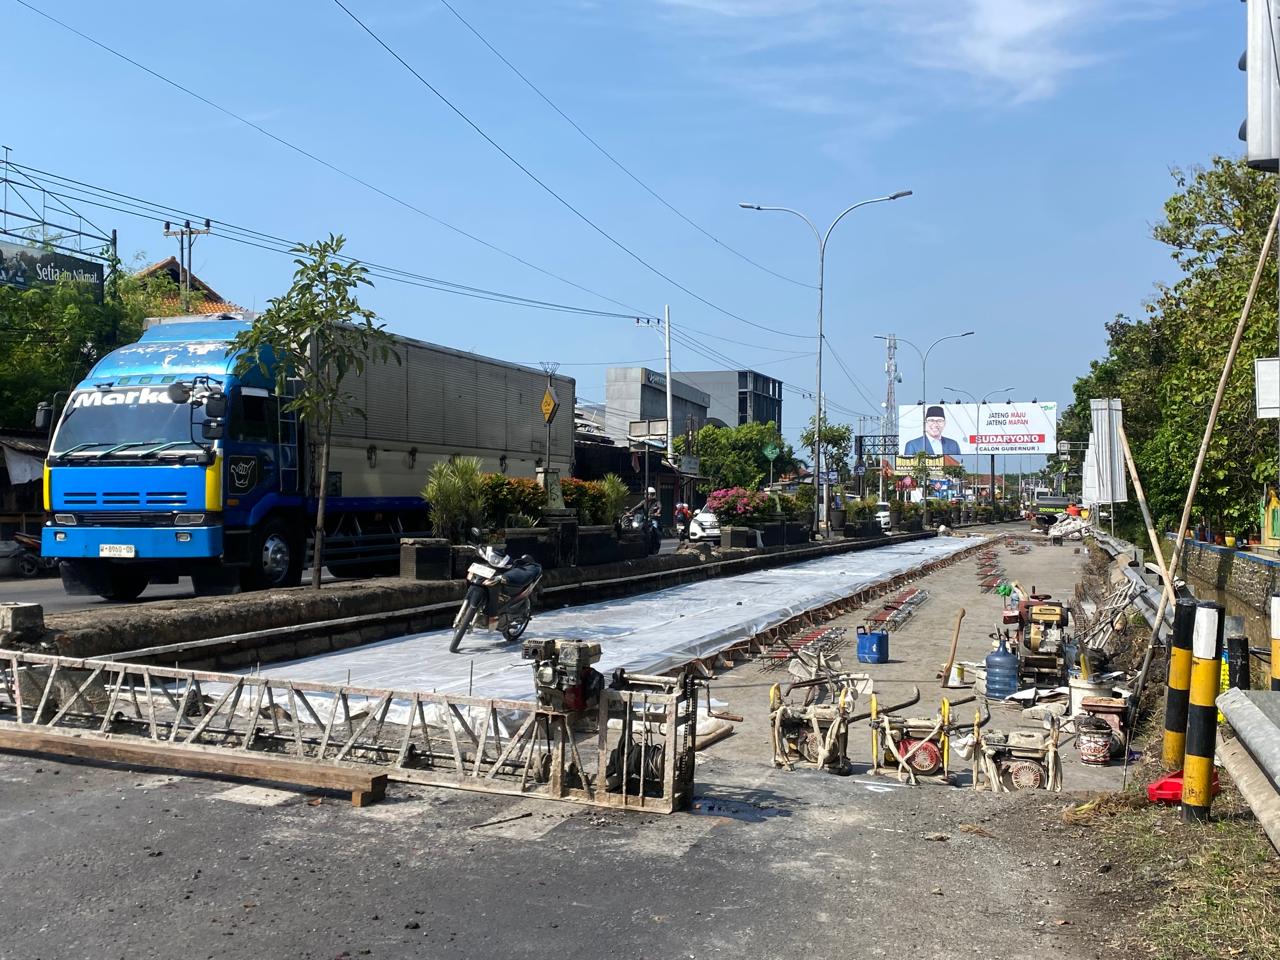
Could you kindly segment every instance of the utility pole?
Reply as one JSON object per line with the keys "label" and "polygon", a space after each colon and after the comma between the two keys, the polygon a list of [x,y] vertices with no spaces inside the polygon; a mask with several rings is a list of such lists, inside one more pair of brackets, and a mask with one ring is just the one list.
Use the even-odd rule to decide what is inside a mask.
{"label": "utility pole", "polygon": [[173,230],[170,222],[164,222],[164,235],[168,237],[177,237],[179,242],[180,295],[183,312],[189,310],[192,249],[195,237],[211,233],[211,221],[206,218],[203,228],[193,228],[190,220],[185,221],[182,227]]}
{"label": "utility pole", "polygon": [[876,467],[879,478],[879,501],[885,501],[883,466],[883,445],[887,437],[897,435],[899,427],[897,416],[896,393],[896,384],[899,380],[896,361],[897,339],[895,335],[887,335],[886,340],[887,357],[885,366],[886,378],[886,396],[884,404],[884,413],[881,419],[881,452],[876,459]]}
{"label": "utility pole", "polygon": [[665,370],[666,382],[666,417],[667,425],[666,432],[668,461],[675,467],[674,452],[672,382],[671,349],[671,325],[669,304],[664,309]]}

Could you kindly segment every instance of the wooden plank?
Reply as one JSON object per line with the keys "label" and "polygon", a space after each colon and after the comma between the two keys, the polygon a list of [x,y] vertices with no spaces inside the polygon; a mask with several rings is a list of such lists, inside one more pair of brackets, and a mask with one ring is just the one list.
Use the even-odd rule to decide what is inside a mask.
{"label": "wooden plank", "polygon": [[190,749],[186,747],[127,741],[119,737],[109,738],[74,735],[0,725],[0,749],[67,756],[102,762],[117,762],[210,775],[243,777],[249,779],[282,782],[327,789],[350,791],[353,806],[363,806],[383,798],[388,775],[325,764],[284,758]]}

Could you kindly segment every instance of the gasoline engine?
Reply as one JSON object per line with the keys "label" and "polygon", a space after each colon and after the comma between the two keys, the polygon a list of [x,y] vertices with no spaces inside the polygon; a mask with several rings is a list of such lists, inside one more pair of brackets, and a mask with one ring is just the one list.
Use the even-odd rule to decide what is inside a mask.
{"label": "gasoline engine", "polygon": [[539,639],[526,639],[522,646],[522,658],[533,662],[536,699],[541,706],[565,713],[579,713],[595,707],[605,679],[593,666],[601,657],[600,643],[571,640]]}

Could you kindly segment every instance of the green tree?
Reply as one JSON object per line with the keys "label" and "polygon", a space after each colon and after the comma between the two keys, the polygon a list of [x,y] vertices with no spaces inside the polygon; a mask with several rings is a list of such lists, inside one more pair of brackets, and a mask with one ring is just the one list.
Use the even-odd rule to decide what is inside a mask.
{"label": "green tree", "polygon": [[[255,366],[274,379],[278,395],[289,397],[284,409],[298,413],[319,453],[319,468],[313,481],[319,497],[314,536],[313,588],[320,589],[331,438],[335,419],[366,415],[345,385],[349,374],[361,375],[369,362],[401,361],[393,346],[394,341],[370,310],[361,307],[355,295],[360,286],[371,286],[365,266],[340,254],[346,239],[331,234],[326,240],[294,247],[296,269],[290,290],[269,302],[268,309],[255,319],[250,328],[237,336],[232,347],[240,354],[235,371],[241,376]],[[290,380],[296,378],[298,386],[290,392]]]}
{"label": "green tree", "polygon": [[[835,470],[838,478],[841,482],[848,481],[851,476],[850,460],[852,455],[854,436],[851,425],[834,423],[824,419],[822,430],[822,446],[824,470]],[[801,446],[812,451],[814,444],[815,417],[811,417],[807,427],[801,435]]]}
{"label": "green tree", "polygon": [[[700,470],[712,490],[739,486],[752,491],[760,488],[770,475],[770,462],[763,452],[772,443],[781,451],[771,466],[775,478],[794,469],[797,463],[792,448],[781,437],[776,424],[750,422],[734,427],[705,426],[695,434],[693,453],[700,458]],[[686,453],[685,437],[676,437],[675,444],[678,453]]]}
{"label": "green tree", "polygon": [[176,287],[167,276],[140,278],[124,268],[118,259],[108,258],[103,295],[100,303],[90,285],[69,279],[24,290],[0,284],[0,427],[29,428],[37,403],[53,401],[57,393],[68,390],[85,377],[97,361],[119,345],[135,341],[141,334],[145,317],[161,315],[168,298],[176,294]]}
{"label": "green tree", "polygon": [[[1123,400],[1125,427],[1157,524],[1167,528],[1178,522],[1212,398],[1276,200],[1274,178],[1249,168],[1242,160],[1214,157],[1209,166],[1173,172],[1176,191],[1164,205],[1164,219],[1154,227],[1154,237],[1167,245],[1182,275],[1170,285],[1158,284],[1142,318],[1116,317],[1107,327],[1107,351],[1074,386],[1074,402],[1063,414],[1059,437],[1083,444],[1089,438],[1089,399],[1111,396]],[[1255,526],[1261,492],[1276,479],[1276,424],[1253,418],[1253,359],[1275,355],[1275,299],[1262,294],[1256,300],[1226,392],[1195,503],[1201,517],[1232,532]],[[1140,535],[1138,512],[1132,503],[1117,510],[1117,522],[1131,536]],[[1275,259],[1268,258],[1260,290],[1276,290]],[[1080,454],[1074,454],[1072,473],[1080,470]]]}

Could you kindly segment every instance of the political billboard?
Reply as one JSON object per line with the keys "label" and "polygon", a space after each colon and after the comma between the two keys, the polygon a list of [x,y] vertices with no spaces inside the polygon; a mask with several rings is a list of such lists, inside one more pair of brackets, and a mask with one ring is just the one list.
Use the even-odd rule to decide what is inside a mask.
{"label": "political billboard", "polygon": [[1056,449],[1057,402],[973,403],[918,404],[898,407],[899,441],[898,456],[913,457],[921,453],[933,456],[957,456],[977,454],[1053,454]]}

